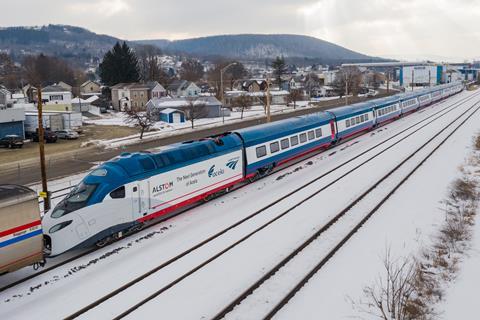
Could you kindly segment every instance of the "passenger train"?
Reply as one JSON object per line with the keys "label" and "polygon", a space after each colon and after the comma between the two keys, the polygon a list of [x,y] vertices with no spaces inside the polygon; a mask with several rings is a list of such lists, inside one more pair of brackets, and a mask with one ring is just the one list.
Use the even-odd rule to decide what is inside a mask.
{"label": "passenger train", "polygon": [[228,192],[232,187],[259,179],[297,158],[320,151],[351,137],[355,136],[464,90],[459,82],[356,104],[251,127],[208,138],[171,145],[159,152],[124,153],[94,169],[52,210],[45,214],[42,220],[44,243],[49,255],[55,256],[73,249],[94,245],[101,246],[143,227],[147,221],[167,216],[190,204]]}

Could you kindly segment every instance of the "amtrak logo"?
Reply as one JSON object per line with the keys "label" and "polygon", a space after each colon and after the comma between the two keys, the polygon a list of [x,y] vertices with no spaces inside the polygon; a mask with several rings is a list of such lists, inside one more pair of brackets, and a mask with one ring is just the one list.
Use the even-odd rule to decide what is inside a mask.
{"label": "amtrak logo", "polygon": [[216,170],[215,165],[214,165],[209,169],[208,173],[208,177],[213,178],[224,174],[226,172],[222,169]]}
{"label": "amtrak logo", "polygon": [[231,169],[234,170],[235,170],[236,167],[239,161],[239,160],[238,156],[237,158],[232,159],[227,162],[226,166]]}

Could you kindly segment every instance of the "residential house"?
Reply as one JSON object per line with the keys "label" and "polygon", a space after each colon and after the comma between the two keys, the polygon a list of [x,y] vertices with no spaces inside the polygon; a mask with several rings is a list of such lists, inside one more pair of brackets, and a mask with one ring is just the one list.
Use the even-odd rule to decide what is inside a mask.
{"label": "residential house", "polygon": [[63,88],[64,90],[65,91],[72,92],[73,87],[70,85],[62,81],[55,85],[57,85]]}
{"label": "residential house", "polygon": [[194,83],[189,81],[183,80],[174,80],[167,88],[168,93],[173,97],[193,97],[198,96],[201,92],[201,88],[200,88]]}
{"label": "residential house", "polygon": [[143,83],[121,83],[111,87],[112,97],[112,103],[115,110],[123,111],[132,108],[137,108],[144,109],[148,101],[153,98],[159,98],[166,95],[166,90],[158,82],[154,81],[153,82]]}
{"label": "residential house", "polygon": [[80,86],[80,95],[84,97],[88,97],[94,95],[101,95],[101,88],[100,84],[90,80],[89,80],[85,82]]}
{"label": "residential house", "polygon": [[27,98],[24,93],[20,92],[16,92],[11,95],[11,98],[14,104],[26,104],[28,102],[27,99]]}
{"label": "residential house", "polygon": [[167,91],[166,90],[161,84],[156,81],[150,81],[146,83],[149,88],[150,88],[149,93],[148,99],[159,98],[164,97],[167,95]]}
{"label": "residential house", "polygon": [[[190,105],[189,98],[184,97],[176,98],[165,97],[160,99],[156,98],[152,99],[147,103],[147,110],[156,110],[159,115],[162,110],[169,108],[179,110],[183,112],[188,116]],[[205,110],[204,118],[213,118],[225,116],[230,116],[230,110],[222,107],[221,102],[213,96],[207,96],[195,98],[193,104],[198,107],[203,106]]]}
{"label": "residential house", "polygon": [[22,88],[22,92],[24,93],[27,98],[27,102],[31,102],[29,103],[36,101],[38,92],[36,87],[33,86],[29,84],[27,84]]}
{"label": "residential house", "polygon": [[0,105],[4,106],[5,107],[10,104],[12,103],[12,101],[11,92],[6,89],[5,87],[1,86],[0,87]]}
{"label": "residential house", "polygon": [[42,99],[44,106],[46,110],[67,111],[71,111],[72,107],[72,93],[63,87],[57,84],[57,85],[48,86],[42,89]]}
{"label": "residential house", "polygon": [[244,91],[251,92],[256,92],[265,91],[267,88],[267,84],[266,80],[260,79],[255,79],[253,80],[249,80],[243,81],[241,85],[241,89]]}

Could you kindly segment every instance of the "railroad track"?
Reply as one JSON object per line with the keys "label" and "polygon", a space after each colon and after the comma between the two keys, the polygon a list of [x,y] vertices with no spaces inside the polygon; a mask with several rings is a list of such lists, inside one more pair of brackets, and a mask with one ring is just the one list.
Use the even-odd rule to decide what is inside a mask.
{"label": "railroad track", "polygon": [[[239,308],[236,314],[241,314],[247,308],[251,308],[264,292],[269,292],[268,287],[272,288],[272,283],[280,283],[283,276],[285,282],[285,275],[291,275],[293,270],[299,270],[308,258],[299,256],[303,255],[318,255],[318,248],[321,248],[320,242],[328,241],[327,231],[331,237],[334,233],[333,228],[341,228],[338,222],[348,214],[357,216],[357,221],[346,233],[326,254],[322,255],[318,262],[299,280],[279,299],[269,311],[264,313],[261,318],[267,320],[273,318],[302,288],[351,238],[382,206],[428,159],[461,127],[476,113],[480,110],[479,102],[477,103],[443,129],[439,134],[443,133],[473,109],[475,109],[464,119],[429,152],[406,174],[400,177],[393,187],[382,188],[393,175],[399,172],[402,167],[433,141],[438,138],[437,134],[412,153],[399,164],[348,205],[332,219],[322,227],[260,278],[212,318],[215,320],[227,318],[230,312],[236,312],[235,308]],[[360,206],[379,194],[371,195],[375,191],[381,194],[380,201],[374,201],[375,205],[369,204],[370,208],[365,215],[365,206]],[[296,258],[303,262],[294,261]],[[248,301],[243,307],[241,304]],[[235,314],[230,317],[235,319]],[[279,273],[283,275],[275,277]],[[271,298],[268,303],[272,303]]]}
{"label": "railroad track", "polygon": [[[411,129],[423,123],[425,123],[411,134],[412,134],[471,100],[480,95],[480,93],[474,93],[440,110],[408,127],[392,137],[388,138],[346,161],[287,194],[283,197],[267,205],[245,218],[231,225],[223,230],[208,238],[166,262],[162,268],[176,261],[184,256],[205,245],[238,226],[248,221],[266,210],[272,205],[289,197],[303,190],[315,182],[333,173],[369,152],[379,147]],[[28,276],[13,282],[0,288],[1,292],[33,279],[90,254],[96,251],[98,248],[92,248],[67,259],[48,267],[41,269],[37,272]],[[150,228],[161,223],[163,223],[187,211],[196,208],[203,203],[199,203],[192,206],[188,207],[165,219],[158,220],[147,226]],[[288,165],[280,169],[284,170],[306,160],[303,158]],[[73,187],[68,187],[57,190],[51,193],[59,193],[70,189]],[[143,229],[130,235],[124,239],[134,236],[145,229]],[[234,190],[238,190],[247,185],[241,185]],[[64,194],[55,196],[54,198],[65,196],[68,192]]]}
{"label": "railroad track", "polygon": [[348,171],[313,194],[299,202],[289,209],[223,250],[168,284],[117,317],[122,318],[137,308],[151,300],[203,267],[253,235],[287,214],[295,208],[313,197],[360,167],[378,156],[412,135],[431,123],[435,121],[467,102],[476,97],[478,95],[471,95],[432,115],[413,125],[394,136],[387,139],[349,160],[310,181],[279,199],[230,226],[178,255],[163,263],[146,273],[136,278],[117,289],[95,301],[67,317],[67,319],[72,319],[80,316],[102,304],[145,279],[189,254],[211,242],[249,220],[257,216],[272,206],[298,193],[322,178],[325,177],[380,146],[405,132],[447,110],[445,113],[429,121],[390,146]]}

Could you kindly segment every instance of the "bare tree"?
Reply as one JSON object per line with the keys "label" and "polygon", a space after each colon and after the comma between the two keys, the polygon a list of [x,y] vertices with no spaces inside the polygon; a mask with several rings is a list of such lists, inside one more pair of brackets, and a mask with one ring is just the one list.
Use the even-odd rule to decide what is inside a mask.
{"label": "bare tree", "polygon": [[287,102],[288,104],[293,103],[294,110],[296,107],[296,103],[303,98],[303,95],[301,91],[297,89],[294,89],[293,91],[292,89],[287,97]]}
{"label": "bare tree", "polygon": [[211,85],[215,90],[217,94],[217,98],[221,98],[220,92],[221,88],[220,87],[221,78],[220,75],[221,69],[225,68],[226,66],[231,65],[230,67],[226,69],[223,75],[224,86],[229,85],[230,90],[233,90],[234,83],[237,81],[248,77],[248,72],[243,64],[240,62],[232,60],[225,60],[221,59],[214,62],[215,63],[213,68],[209,70],[206,76]]}
{"label": "bare tree", "polygon": [[[344,94],[353,94],[354,96],[358,95],[360,89],[360,85],[362,82],[362,74],[357,67],[349,67],[343,68],[337,73],[333,86],[335,87],[338,94],[341,98]],[[348,93],[346,92],[348,86]]]}
{"label": "bare tree", "polygon": [[165,72],[162,70],[160,60],[159,62],[158,56],[161,55],[161,51],[159,48],[149,45],[145,45],[136,47],[136,52],[138,57],[140,76],[143,81],[159,81],[165,79]]}
{"label": "bare tree", "polygon": [[378,319],[389,320],[429,319],[433,317],[434,313],[433,309],[428,306],[419,294],[419,283],[424,281],[421,266],[414,258],[394,259],[389,249],[387,249],[383,262],[384,268],[384,274],[379,276],[373,285],[364,287],[363,291],[365,299],[358,302],[352,302],[355,309],[362,313],[368,314],[370,319],[373,317]]}
{"label": "bare tree", "polygon": [[193,59],[189,59],[185,61],[183,61],[181,66],[180,75],[182,79],[195,82],[199,80],[203,77],[204,73],[204,66],[197,60]]}
{"label": "bare tree", "polygon": [[4,84],[7,88],[14,89],[19,87],[21,79],[20,69],[14,63],[12,59],[9,55],[4,53],[0,53],[0,84]]}
{"label": "bare tree", "polygon": [[158,112],[153,109],[148,109],[145,111],[135,108],[131,108],[125,112],[129,116],[125,119],[125,123],[131,123],[136,127],[140,128],[140,139],[143,139],[144,132],[150,130],[155,123],[157,122],[158,118]]}
{"label": "bare tree", "polygon": [[191,128],[193,129],[194,128],[195,120],[206,117],[208,114],[206,103],[201,100],[197,98],[188,98],[186,103],[185,106],[187,118],[191,123]]}
{"label": "bare tree", "polygon": [[306,77],[304,86],[309,96],[312,96],[312,91],[313,91],[318,88],[319,88],[320,84],[320,79],[317,74],[313,73],[309,73]]}
{"label": "bare tree", "polygon": [[233,106],[241,110],[241,119],[243,119],[244,111],[250,109],[253,103],[253,101],[251,97],[247,95],[241,95],[236,98],[235,98],[233,102]]}

